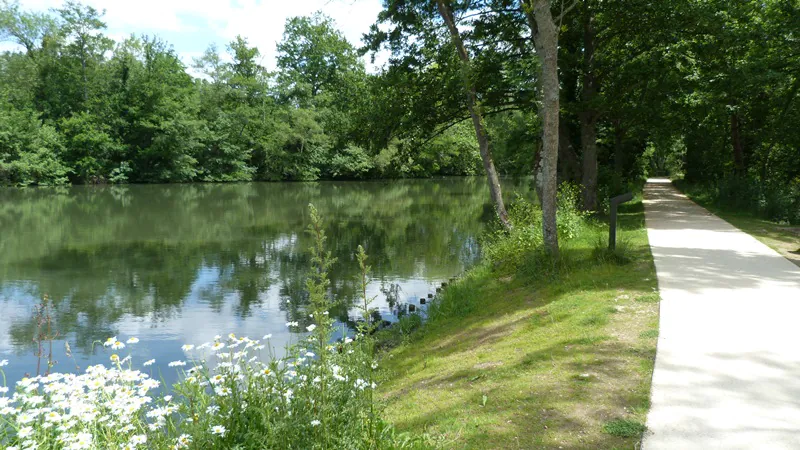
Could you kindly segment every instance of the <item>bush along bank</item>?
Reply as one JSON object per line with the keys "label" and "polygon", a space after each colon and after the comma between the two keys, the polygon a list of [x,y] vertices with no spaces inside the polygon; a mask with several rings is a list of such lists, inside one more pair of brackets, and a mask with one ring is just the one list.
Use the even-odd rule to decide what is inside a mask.
{"label": "bush along bank", "polygon": [[620,207],[618,248],[614,252],[607,249],[607,223],[584,215],[576,209],[577,197],[563,188],[559,210],[562,242],[562,258],[554,262],[543,255],[537,229],[540,225],[538,208],[520,199],[509,209],[515,224],[513,230],[488,232],[483,244],[483,262],[443,290],[428,307],[425,325],[410,316],[386,333],[394,346],[382,356],[385,377],[377,391],[387,403],[386,418],[400,431],[419,435],[431,446],[450,448],[637,448],[644,431],[658,330],[658,295],[655,273],[644,227],[644,210],[640,199]]}
{"label": "bush along bank", "polygon": [[[12,395],[4,387],[0,399],[0,446],[7,449],[197,449],[220,448],[255,449],[356,449],[411,448],[423,445],[407,436],[399,435],[381,418],[382,410],[374,395],[377,364],[369,319],[369,300],[364,294],[364,320],[353,337],[332,344],[333,320],[327,315],[333,301],[328,297],[328,271],[334,261],[324,247],[326,240],[321,219],[312,206],[310,231],[316,240],[312,250],[313,274],[306,284],[310,298],[308,336],[289,348],[283,357],[276,356],[268,335],[258,339],[230,335],[197,345],[187,344],[182,347],[188,359],[168,364],[181,372],[180,381],[169,389],[159,391],[160,383],[147,371],[153,360],[137,364],[133,358],[138,339],[112,337],[102,344],[110,354],[108,364],[91,366],[83,374],[51,373],[21,380]],[[362,248],[357,254],[362,268],[362,286],[365,295],[369,268]]]}

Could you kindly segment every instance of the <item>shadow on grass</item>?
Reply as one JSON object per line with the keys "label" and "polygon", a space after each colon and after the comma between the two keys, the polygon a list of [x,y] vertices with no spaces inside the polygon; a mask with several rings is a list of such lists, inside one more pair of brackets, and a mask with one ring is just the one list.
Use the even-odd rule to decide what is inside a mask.
{"label": "shadow on grass", "polygon": [[655,355],[655,340],[652,333],[657,323],[657,297],[654,270],[647,242],[641,201],[628,206],[620,216],[621,238],[630,241],[634,261],[626,265],[596,262],[593,255],[598,238],[608,231],[597,225],[584,235],[562,247],[562,262],[555,265],[530,260],[516,273],[475,272],[447,290],[441,298],[450,314],[437,317],[405,346],[392,354],[387,365],[394,376],[385,387],[391,418],[400,430],[429,434],[437,445],[452,448],[635,448],[642,436],[614,435],[604,431],[604,425],[617,420],[643,424],[649,404],[650,379]]}

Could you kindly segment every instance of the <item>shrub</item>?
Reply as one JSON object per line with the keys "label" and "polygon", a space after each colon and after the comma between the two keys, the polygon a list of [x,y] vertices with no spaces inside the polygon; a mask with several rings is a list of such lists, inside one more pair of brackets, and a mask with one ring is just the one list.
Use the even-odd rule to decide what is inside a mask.
{"label": "shrub", "polygon": [[603,431],[614,436],[629,438],[641,436],[646,430],[646,426],[638,421],[623,419],[615,419],[604,424]]}
{"label": "shrub", "polygon": [[[482,249],[484,257],[496,269],[500,271],[514,271],[525,262],[530,262],[531,258],[541,260],[541,255],[537,255],[542,245],[542,213],[540,207],[517,195],[516,199],[510,204],[508,211],[510,220],[513,226],[510,230],[503,228],[497,224],[486,233],[482,241]],[[581,195],[581,186],[567,182],[560,184],[557,200],[557,221],[559,238],[565,241],[577,237],[585,224],[587,213],[580,209]]]}
{"label": "shrub", "polygon": [[800,178],[787,181],[771,181],[765,182],[756,177],[728,176],[715,182],[703,184],[695,184],[682,181],[675,183],[689,195],[701,202],[707,202],[723,210],[747,212],[759,217],[778,222],[793,224],[800,223]]}
{"label": "shrub", "polygon": [[484,236],[482,250],[487,261],[500,271],[515,270],[526,256],[540,247],[542,243],[541,222],[541,210],[535,205],[518,195],[515,200],[511,203],[508,210],[509,218],[513,225],[513,229],[507,230],[498,226]]}
{"label": "shrub", "polygon": [[559,187],[557,198],[557,222],[559,237],[561,239],[567,240],[575,238],[579,233],[586,217],[587,213],[581,210],[581,186],[573,183],[563,182]]}

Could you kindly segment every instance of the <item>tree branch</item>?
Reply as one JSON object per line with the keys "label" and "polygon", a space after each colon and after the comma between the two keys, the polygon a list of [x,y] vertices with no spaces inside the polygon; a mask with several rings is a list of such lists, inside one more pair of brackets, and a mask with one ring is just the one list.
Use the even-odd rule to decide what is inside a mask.
{"label": "tree branch", "polygon": [[562,0],[562,10],[560,14],[560,15],[555,18],[555,22],[559,22],[559,28],[561,28],[562,20],[565,16],[568,13],[577,6],[580,1],[581,0],[573,0],[572,4],[571,4],[566,8],[564,8],[564,4]]}

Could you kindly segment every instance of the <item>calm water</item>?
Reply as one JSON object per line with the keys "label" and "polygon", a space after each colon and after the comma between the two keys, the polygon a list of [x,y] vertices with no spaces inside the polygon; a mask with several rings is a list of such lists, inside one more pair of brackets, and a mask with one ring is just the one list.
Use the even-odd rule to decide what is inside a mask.
{"label": "calm water", "polygon": [[[46,295],[52,300],[53,334],[59,333],[53,346],[57,372],[108,361],[108,352],[92,344],[115,335],[123,340],[134,335],[142,341],[133,347],[136,364],[155,357],[166,379],[171,380],[167,362],[186,358],[180,348],[183,343],[199,344],[230,332],[257,338],[271,332],[276,348],[298,337],[284,325],[289,321],[299,321],[302,330],[308,321],[303,290],[308,266],[307,205],[313,202],[325,219],[330,249],[338,260],[331,275],[334,295],[351,302],[331,312],[342,325],[353,319],[357,265],[352,255],[359,243],[365,247],[373,267],[371,290],[381,315],[391,322],[398,312],[434,290],[437,283],[459,273],[475,261],[479,254],[477,239],[491,213],[485,180],[477,178],[382,182],[260,183],[217,185],[166,185],[0,190],[0,359],[10,359],[11,365],[5,368],[10,383],[29,373],[36,374],[34,306]],[[506,191],[527,191],[525,181],[507,182]],[[72,358],[65,355],[65,340],[72,347]]]}

